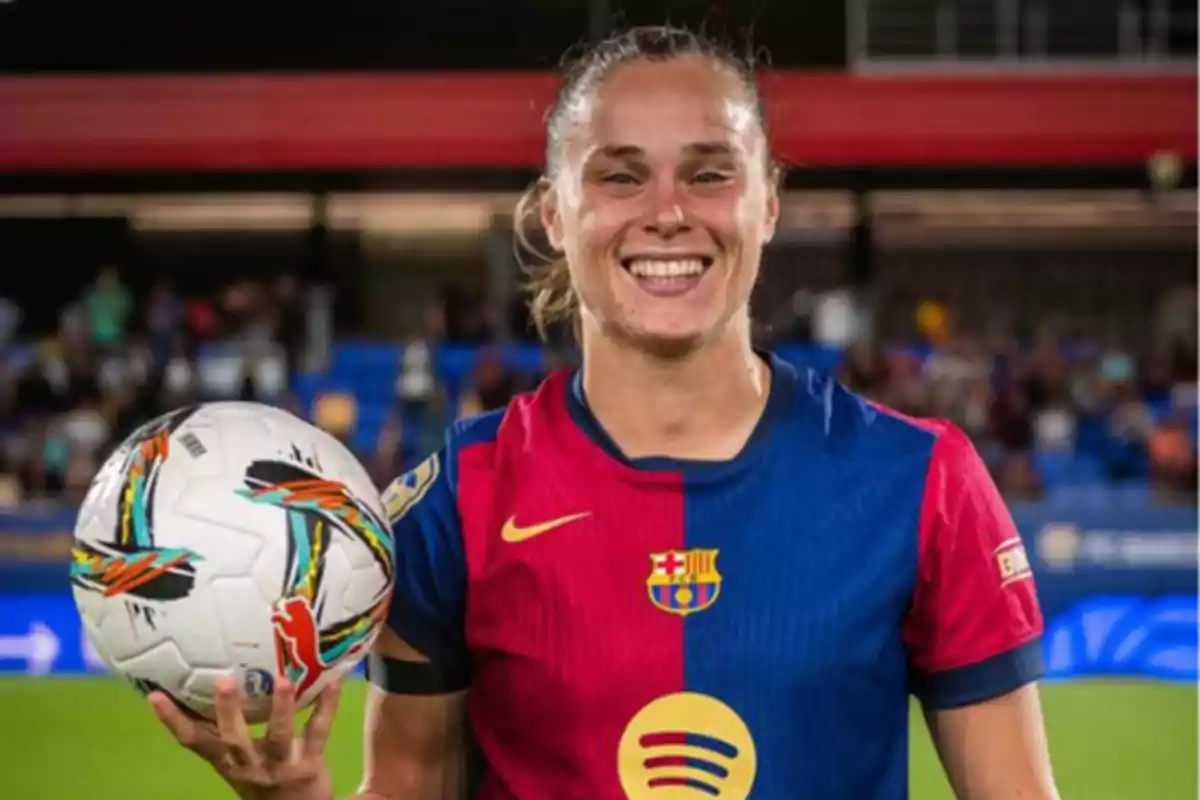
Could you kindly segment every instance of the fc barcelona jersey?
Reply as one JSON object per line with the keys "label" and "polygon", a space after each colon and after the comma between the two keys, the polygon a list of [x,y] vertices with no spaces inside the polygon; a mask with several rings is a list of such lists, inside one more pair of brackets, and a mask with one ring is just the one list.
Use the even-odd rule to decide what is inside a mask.
{"label": "fc barcelona jersey", "polygon": [[395,528],[398,568],[389,624],[402,639],[448,670],[468,670],[469,726],[487,767],[479,797],[560,800],[682,798],[863,800],[907,797],[909,695],[931,708],[953,708],[1003,694],[1040,677],[1042,620],[1022,542],[982,462],[964,434],[950,423],[908,419],[860,398],[830,378],[773,359],[769,402],[755,431],[737,458],[719,462],[625,458],[591,415],[577,373],[560,371],[501,411],[458,422],[438,453],[396,482],[384,497]]}

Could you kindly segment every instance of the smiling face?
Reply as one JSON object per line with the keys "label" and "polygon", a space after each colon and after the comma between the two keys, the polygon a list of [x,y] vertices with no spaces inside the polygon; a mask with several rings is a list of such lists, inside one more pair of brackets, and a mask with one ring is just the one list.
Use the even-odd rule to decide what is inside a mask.
{"label": "smiling face", "polygon": [[562,112],[569,116],[554,177],[542,205],[542,219],[552,244],[565,255],[586,331],[590,329],[658,351],[689,351],[722,333],[733,319],[746,316],[763,246],[773,232],[779,207],[754,94],[741,78],[723,65],[701,55],[683,55],[664,60],[636,59],[612,68],[598,85],[574,98]]}

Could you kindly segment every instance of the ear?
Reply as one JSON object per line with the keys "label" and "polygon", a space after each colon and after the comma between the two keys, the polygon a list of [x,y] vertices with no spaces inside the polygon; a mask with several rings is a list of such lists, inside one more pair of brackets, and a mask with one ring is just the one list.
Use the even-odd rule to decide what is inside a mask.
{"label": "ear", "polygon": [[549,243],[554,250],[561,252],[563,236],[561,216],[559,212],[559,199],[553,183],[547,179],[543,179],[540,190],[539,209],[540,219]]}
{"label": "ear", "polygon": [[778,168],[774,166],[768,179],[767,190],[765,199],[763,239],[763,244],[770,243],[775,233],[780,212],[780,203],[779,192],[780,178]]}

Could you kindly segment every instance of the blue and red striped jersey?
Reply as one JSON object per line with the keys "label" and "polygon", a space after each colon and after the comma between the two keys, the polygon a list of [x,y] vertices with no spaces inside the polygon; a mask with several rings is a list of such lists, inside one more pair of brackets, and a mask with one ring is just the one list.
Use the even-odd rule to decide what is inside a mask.
{"label": "blue and red striped jersey", "polygon": [[408,643],[447,669],[469,670],[468,720],[487,767],[479,797],[560,800],[622,798],[904,798],[907,794],[909,696],[933,708],[959,707],[1002,694],[1040,677],[1042,621],[1024,548],[997,490],[968,438],[950,422],[912,420],[866,401],[827,376],[771,358],[772,380],[766,411],[740,455],[719,463],[623,457],[591,415],[576,372],[558,372],[499,412],[462,421],[452,428],[441,450],[395,483],[385,498],[395,528],[398,568],[389,625]]}

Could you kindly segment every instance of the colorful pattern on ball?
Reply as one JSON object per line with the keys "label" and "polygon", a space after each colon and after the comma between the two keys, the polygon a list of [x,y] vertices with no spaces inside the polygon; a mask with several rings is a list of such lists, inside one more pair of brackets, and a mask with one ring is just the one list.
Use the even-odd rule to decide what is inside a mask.
{"label": "colorful pattern on ball", "polygon": [[155,546],[153,500],[159,474],[171,451],[170,437],[195,410],[191,407],[178,410],[150,422],[135,431],[121,447],[128,449],[121,471],[123,486],[119,496],[117,528],[113,545],[78,542],[73,549],[70,570],[72,582],[83,589],[100,592],[107,597],[127,594],[145,600],[177,600],[188,596],[193,589],[195,577],[194,564],[202,560],[200,555],[184,548],[160,548]]}
{"label": "colorful pattern on ball", "polygon": [[321,590],[326,555],[332,537],[337,530],[364,543],[387,578],[385,586],[390,587],[394,572],[394,544],[384,522],[367,506],[353,496],[343,484],[322,478],[302,466],[284,461],[255,461],[246,469],[245,486],[237,492],[253,502],[275,506],[287,511],[288,554],[280,600],[273,606],[272,623],[275,629],[278,670],[292,681],[300,695],[312,687],[329,667],[346,658],[357,656],[368,646],[370,636],[386,615],[389,593],[385,588],[365,612],[321,628],[325,599]]}

